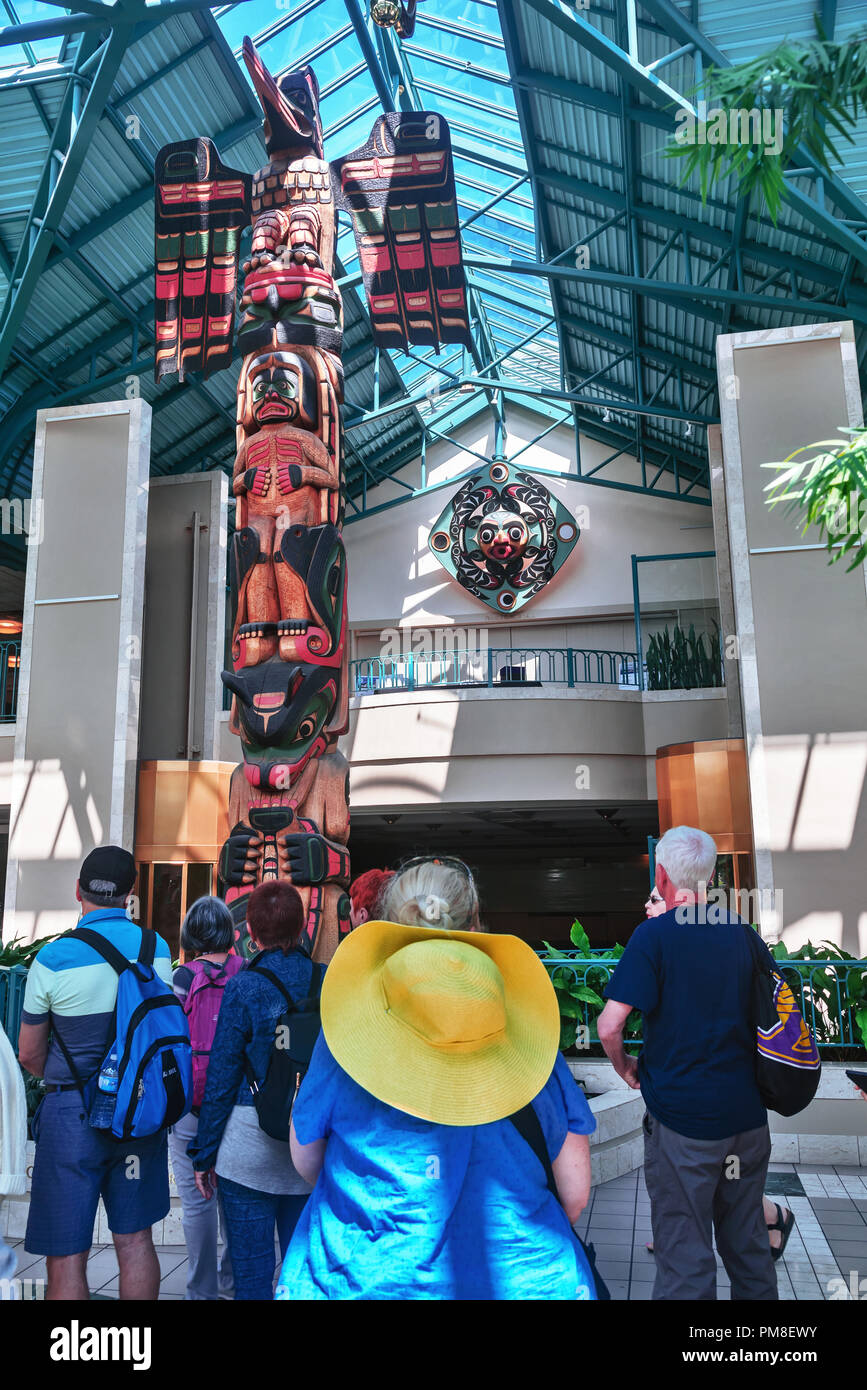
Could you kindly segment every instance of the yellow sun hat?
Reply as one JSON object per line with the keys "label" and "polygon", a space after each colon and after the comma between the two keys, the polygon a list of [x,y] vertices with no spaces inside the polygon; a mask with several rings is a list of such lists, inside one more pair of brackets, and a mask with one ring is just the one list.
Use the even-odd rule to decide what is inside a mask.
{"label": "yellow sun hat", "polygon": [[465,1126],[495,1122],[521,1109],[537,1095],[550,1077],[559,1047],[560,1023],[557,1001],[548,973],[531,947],[516,936],[444,931],[375,921],[364,923],[344,939],[327,969],[320,998],[324,1037],[338,1065],[375,1098],[405,1113],[440,1124]]}

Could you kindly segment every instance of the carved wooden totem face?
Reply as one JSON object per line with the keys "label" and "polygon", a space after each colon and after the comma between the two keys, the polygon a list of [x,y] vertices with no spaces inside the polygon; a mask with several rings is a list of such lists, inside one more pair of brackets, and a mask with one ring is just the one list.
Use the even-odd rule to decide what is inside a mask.
{"label": "carved wooden totem face", "polygon": [[310,759],[323,753],[327,746],[326,728],[334,713],[340,690],[340,673],[336,668],[306,663],[290,663],[273,659],[223,677],[235,697],[230,729],[241,737],[244,749],[244,769],[247,780],[252,787],[282,790],[292,786]]}
{"label": "carved wooden totem face", "polygon": [[430,532],[429,547],[442,566],[470,593],[501,613],[515,612],[541,592],[566,559],[576,542],[580,531],[572,516],[536,477],[498,461],[468,479],[445,508]]}
{"label": "carved wooden totem face", "polygon": [[297,355],[288,353],[275,353],[253,360],[249,375],[249,393],[250,413],[255,424],[260,428],[267,424],[300,424],[302,428],[313,430],[318,427],[318,414],[315,377],[311,366]]}

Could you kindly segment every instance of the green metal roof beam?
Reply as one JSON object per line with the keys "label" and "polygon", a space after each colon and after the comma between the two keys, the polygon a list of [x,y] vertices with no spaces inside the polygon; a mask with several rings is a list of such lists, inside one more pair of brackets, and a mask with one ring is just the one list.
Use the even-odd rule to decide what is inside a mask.
{"label": "green metal roof beam", "polygon": [[[117,13],[114,5],[109,5],[96,0],[76,0],[77,11],[106,19],[112,24]],[[67,10],[72,7],[63,0],[43,0],[44,3],[56,8]]]}
{"label": "green metal roof beam", "polygon": [[[637,413],[662,419],[678,419],[702,425],[719,423],[718,417],[700,414],[696,411],[667,405],[658,406],[616,398],[607,399],[583,395],[579,392],[568,391],[547,387],[529,387],[525,383],[509,382],[509,386],[527,396],[539,395],[554,401],[558,400],[569,401],[622,414],[632,414]],[[484,378],[466,377],[465,382],[482,386],[486,384]],[[504,380],[503,389],[508,384]]]}
{"label": "green metal roof beam", "polygon": [[9,25],[0,29],[0,47],[19,46],[23,48],[28,44],[42,39],[83,32],[87,30],[106,28],[110,21],[104,18],[85,13],[75,13],[23,24]]}
{"label": "green metal roof beam", "polygon": [[[695,114],[695,107],[687,98],[664,83],[577,13],[569,13],[551,0],[522,0],[538,15],[578,43],[652,102],[667,111],[673,131],[676,126],[672,103]],[[845,227],[841,220],[787,182],[787,200],[792,208],[828,235],[863,264],[867,265],[867,246]],[[706,57],[722,66],[729,66],[729,60],[667,0],[647,0],[646,9],[664,24],[673,37],[694,43]],[[855,219],[863,219],[867,214],[864,204],[838,179],[826,180],[837,200]],[[797,159],[810,169],[816,167],[805,152],[798,151]]]}
{"label": "green metal roof beam", "polygon": [[[70,77],[37,195],[15,265],[0,324],[0,377],[3,372],[47,258],[88,149],[126,52],[131,26],[128,20],[113,31],[74,127],[78,99],[76,77]],[[61,169],[56,173],[56,154],[62,157]]]}
{"label": "green metal roof beam", "polygon": [[[732,65],[730,59],[719,49],[669,0],[641,0],[642,6],[668,32],[685,43],[690,43],[711,63],[720,68],[726,68]],[[808,168],[829,188],[837,202],[856,220],[864,221],[867,216],[867,206],[837,175],[827,176],[806,149],[800,146],[794,153],[795,162]],[[788,190],[790,199],[805,197],[792,188]],[[839,225],[839,218],[829,218],[834,225]],[[807,202],[820,211],[819,206],[808,199]]]}
{"label": "green metal roof beam", "polygon": [[[469,258],[464,264],[481,269],[488,268],[526,276],[581,281],[628,292],[633,289],[645,297],[678,302],[682,300],[691,302],[690,312],[697,313],[693,300],[697,298],[720,304],[732,302],[763,309],[773,308],[779,312],[835,319],[839,314],[840,305],[788,297],[766,296],[691,284],[651,281],[639,276],[623,275],[613,271],[582,269],[553,264],[549,262],[511,261],[501,263],[482,258]],[[867,308],[849,305],[849,314],[859,322],[867,325]]]}

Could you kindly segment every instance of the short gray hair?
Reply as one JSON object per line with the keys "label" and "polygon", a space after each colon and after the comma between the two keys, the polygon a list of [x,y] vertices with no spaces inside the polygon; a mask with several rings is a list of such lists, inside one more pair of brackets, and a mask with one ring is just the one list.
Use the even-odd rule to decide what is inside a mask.
{"label": "short gray hair", "polygon": [[664,869],[675,888],[698,894],[704,889],[712,876],[716,865],[717,847],[711,836],[699,829],[683,825],[670,828],[658,841],[655,853],[656,863]]}
{"label": "short gray hair", "polygon": [[180,944],[185,952],[196,955],[210,953],[228,952],[234,943],[234,925],[230,910],[224,901],[214,896],[203,896],[195,901],[188,910],[181,927]]}
{"label": "short gray hair", "polygon": [[[130,892],[119,894],[115,891],[116,887],[115,883],[105,880],[91,880],[91,891],[87,892],[79,888],[80,897],[81,901],[92,907],[103,909],[114,908],[125,908]],[[104,893],[92,891],[104,884],[112,891]]]}

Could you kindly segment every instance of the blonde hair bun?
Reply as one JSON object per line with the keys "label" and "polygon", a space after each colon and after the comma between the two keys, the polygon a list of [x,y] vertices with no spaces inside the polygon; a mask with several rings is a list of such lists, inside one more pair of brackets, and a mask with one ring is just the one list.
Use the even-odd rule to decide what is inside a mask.
{"label": "blonde hair bun", "polygon": [[387,886],[378,907],[384,920],[409,926],[431,927],[446,931],[465,931],[477,928],[478,902],[476,887],[469,869],[431,859],[398,870]]}

